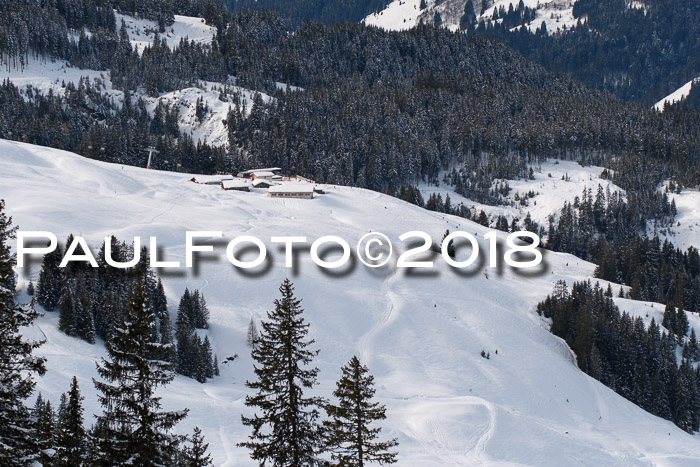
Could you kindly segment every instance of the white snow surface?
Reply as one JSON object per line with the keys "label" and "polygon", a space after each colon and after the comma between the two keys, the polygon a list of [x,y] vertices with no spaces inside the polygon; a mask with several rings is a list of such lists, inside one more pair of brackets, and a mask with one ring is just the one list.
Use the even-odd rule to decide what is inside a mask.
{"label": "white snow surface", "polygon": [[[677,247],[686,250],[691,246],[700,249],[700,189],[683,188],[681,193],[668,192],[669,200],[674,200],[676,204],[677,214],[673,224],[670,228],[665,228],[654,230],[650,227],[650,234],[658,234],[662,239],[666,238]],[[665,182],[660,189],[661,191],[666,186]]]}
{"label": "white snow surface", "polygon": [[[199,141],[215,146],[228,146],[228,130],[224,123],[228,117],[228,113],[235,105],[231,98],[224,96],[225,100],[221,100],[219,91],[223,89],[240,94],[242,101],[242,110],[245,116],[251,111],[256,92],[236,86],[213,82],[201,81],[198,87],[191,87],[164,93],[156,98],[141,96],[147,103],[147,109],[152,113],[159,101],[169,105],[172,109],[177,107],[179,111],[178,123],[181,131],[190,134],[195,142]],[[200,122],[196,114],[196,103],[198,98],[202,99],[210,109]],[[263,102],[267,102],[272,98],[264,93],[260,93]]]}
{"label": "white snow surface", "polygon": [[[420,0],[394,0],[384,10],[370,14],[362,20],[364,24],[376,26],[388,30],[402,30],[409,29],[419,24],[421,20],[425,23],[432,24],[435,11],[439,12],[443,22],[443,26],[453,31],[459,29],[460,20],[463,14],[466,0],[446,0],[440,1],[428,0],[426,9],[420,10]],[[545,23],[549,34],[574,26],[577,21],[573,16],[573,8],[574,0],[523,0],[524,5],[536,10],[536,19],[526,25],[530,30],[535,30]],[[516,10],[520,0],[497,0],[491,3],[482,16],[480,12],[481,8],[481,2],[474,2],[474,6],[477,17],[477,24],[480,20],[491,21],[494,11],[503,7],[507,11],[511,3]]]}
{"label": "white snow surface", "polygon": [[65,61],[59,59],[53,60],[45,58],[39,58],[29,57],[27,61],[27,65],[23,68],[14,68],[0,67],[0,81],[9,80],[23,92],[29,86],[43,94],[48,94],[50,90],[56,95],[63,95],[65,90],[64,85],[73,82],[77,88],[80,79],[88,80],[92,85],[99,86],[102,93],[112,97],[117,102],[121,102],[123,98],[123,92],[112,88],[109,71],[99,71],[83,69],[72,67]]}
{"label": "white snow surface", "polygon": [[[436,275],[409,276],[392,268],[382,271],[358,265],[341,278],[315,267],[306,251],[300,252],[297,271],[284,268],[284,253],[268,241],[271,236],[304,235],[311,241],[323,235],[339,235],[353,244],[369,230],[387,233],[399,250],[404,250],[397,236],[411,230],[426,230],[437,242],[446,228],[476,233],[484,258],[488,260],[487,228],[450,216],[430,212],[376,192],[328,185],[325,194],[310,200],[268,198],[262,193],[232,192],[187,181],[192,175],[154,171],[88,160],[69,152],[0,140],[0,196],[6,200],[8,212],[22,230],[49,230],[63,239],[70,233],[84,236],[95,248],[111,233],[128,242],[134,235],[157,236],[166,260],[184,261],[185,230],[221,230],[227,238],[254,234],[266,243],[273,262],[268,272],[253,277],[233,268],[226,260],[222,242],[195,269],[161,273],[172,314],[185,287],[201,289],[211,310],[210,338],[220,362],[237,353],[241,357],[220,367],[222,375],[203,385],[181,376],[160,392],[166,410],[190,408],[189,416],[176,427],[179,433],[189,433],[195,425],[203,429],[216,465],[254,465],[245,449],[235,446],[249,434],[239,417],[252,411],[244,405],[245,380],[252,378],[252,362],[244,340],[250,316],[260,319],[271,307],[281,281],[289,275],[303,304],[311,335],[321,352],[314,363],[320,368],[320,384],[309,393],[330,397],[342,365],[356,354],[374,373],[378,400],[388,407],[383,437],[399,437],[400,466],[489,465],[664,465],[691,466],[700,463],[700,444],[695,437],[646,412],[579,371],[566,344],[548,332],[548,323],[533,311],[559,278],[570,283],[590,277],[595,266],[569,255],[547,252],[540,273],[488,269],[484,263],[461,276],[435,257]],[[37,390],[55,404],[76,374],[85,397],[86,419],[100,410],[91,378],[98,378],[94,363],[106,354],[102,343],[91,345],[57,331],[57,313],[46,313],[25,335],[47,340],[37,353],[47,357],[48,374],[38,380]],[[20,290],[39,276],[37,261],[20,271]],[[491,352],[489,361],[478,354],[483,350]]]}
{"label": "white snow surface", "polygon": [[529,212],[533,220],[546,227],[550,214],[558,214],[563,207],[565,201],[572,203],[577,195],[580,199],[583,189],[592,189],[594,197],[600,184],[604,190],[609,188],[611,192],[617,191],[624,194],[624,190],[608,180],[600,178],[603,168],[596,166],[582,166],[573,161],[559,160],[549,160],[533,167],[535,180],[508,180],[511,190],[507,198],[513,202],[516,194],[521,197],[531,191],[536,193],[536,197],[528,199],[528,206],[521,206],[517,201],[514,206],[494,206],[477,203],[454,192],[453,187],[441,183],[439,187],[424,183],[418,184],[425,201],[431,193],[440,193],[443,199],[449,194],[453,206],[462,203],[473,211],[482,210],[491,217],[502,215],[510,220],[516,216],[521,222]]}
{"label": "white snow surface", "polygon": [[700,84],[700,76],[688,82],[667,96],[656,103],[653,107],[658,111],[664,111],[666,103],[673,104],[681,101],[688,96],[692,88],[693,84]]}
{"label": "white snow surface", "polygon": [[115,9],[116,26],[118,32],[120,30],[122,22],[125,24],[131,44],[142,54],[144,48],[152,44],[156,34],[165,39],[170,48],[174,48],[185,38],[192,42],[207,44],[211,43],[216,33],[216,28],[210,26],[205,23],[203,18],[175,15],[173,24],[166,27],[164,32],[160,33],[157,23],[153,21],[145,19],[138,18],[118,13]]}
{"label": "white snow surface", "polygon": [[[146,107],[152,115],[159,101],[179,110],[178,122],[181,131],[190,135],[195,143],[199,141],[215,146],[228,146],[228,132],[224,122],[228,117],[228,112],[234,105],[231,95],[236,92],[242,97],[242,113],[247,116],[252,108],[256,92],[235,85],[235,80],[231,76],[227,83],[201,81],[195,86],[164,93],[155,98],[140,92],[132,93],[132,99],[134,103],[141,97],[146,103]],[[77,86],[81,78],[87,80],[94,86],[98,87],[102,94],[112,98],[119,107],[123,101],[124,95],[122,91],[113,88],[109,71],[97,71],[72,67],[65,61],[31,57],[24,68],[0,68],[0,81],[8,79],[25,92],[28,85],[45,95],[51,92],[57,95],[63,95],[65,91],[65,84],[72,82]],[[196,103],[198,98],[202,98],[210,109],[200,122],[196,115]],[[266,94],[260,93],[263,102],[268,102],[272,98]],[[220,90],[226,90],[221,101]]]}

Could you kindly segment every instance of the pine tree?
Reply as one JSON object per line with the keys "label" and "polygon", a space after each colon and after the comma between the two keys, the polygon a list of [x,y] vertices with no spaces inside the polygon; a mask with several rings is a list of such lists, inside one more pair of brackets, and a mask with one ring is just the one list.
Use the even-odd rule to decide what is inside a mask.
{"label": "pine tree", "polygon": [[689,327],[689,322],[685,310],[681,307],[679,307],[677,313],[677,324],[676,333],[679,338],[685,337],[688,333]]}
{"label": "pine tree", "polygon": [[43,465],[51,465],[54,453],[53,448],[55,444],[55,414],[49,401],[44,402],[40,393],[32,411],[33,428],[32,435],[34,440],[37,444],[39,450],[38,457],[38,461]]}
{"label": "pine tree", "polygon": [[196,320],[194,324],[195,328],[202,329],[208,329],[209,325],[208,322],[210,314],[203,293],[202,295],[197,289],[195,292],[195,300]]}
{"label": "pine tree", "polygon": [[154,312],[158,318],[163,318],[167,313],[167,300],[162,283],[161,279],[159,277],[153,296],[153,306]]}
{"label": "pine tree", "polygon": [[71,383],[70,390],[62,396],[62,402],[58,417],[58,425],[56,447],[56,453],[54,462],[57,467],[67,467],[83,465],[86,460],[86,456],[88,444],[87,434],[83,425],[83,412],[82,401],[84,398],[80,393],[77,378],[74,376]]}
{"label": "pine tree", "polygon": [[314,340],[305,340],[309,326],[305,323],[302,315],[301,300],[294,296],[292,283],[286,278],[279,289],[283,298],[275,300],[275,310],[266,312],[268,320],[262,322],[262,331],[257,345],[252,351],[252,357],[256,364],[254,370],[258,380],[245,382],[248,388],[258,391],[253,395],[246,396],[246,405],[260,410],[252,417],[241,416],[243,424],[252,427],[251,440],[238,444],[251,450],[251,458],[265,464],[296,466],[317,464],[316,451],[320,444],[320,431],[317,421],[319,414],[318,408],[323,405],[323,400],[317,397],[304,397],[303,388],[311,389],[316,383],[318,368],[308,368],[318,351],[307,350]]}
{"label": "pine tree", "polygon": [[32,393],[35,385],[33,378],[35,374],[43,375],[45,371],[44,359],[33,356],[32,352],[42,343],[25,340],[20,333],[20,328],[30,326],[39,315],[32,305],[19,305],[14,302],[15,284],[14,273],[15,257],[11,253],[9,242],[15,235],[15,230],[12,226],[12,220],[5,215],[5,201],[0,199],[0,362],[0,421],[0,465],[20,465],[31,462],[36,452],[36,446],[30,434],[31,427],[30,413],[23,403]]}
{"label": "pine tree", "polygon": [[177,360],[177,355],[175,343],[173,342],[172,327],[169,313],[166,311],[160,320],[160,343],[164,346],[164,359],[169,362],[175,364]]}
{"label": "pine tree", "polygon": [[698,345],[698,341],[695,333],[694,328],[691,328],[689,338],[683,350],[683,357],[687,359],[691,362],[695,362],[700,358],[700,354]]}
{"label": "pine tree", "polygon": [[74,305],[73,315],[74,325],[74,331],[76,336],[90,343],[95,343],[95,328],[91,303],[86,291],[84,289],[73,303]]}
{"label": "pine tree", "polygon": [[186,447],[183,451],[184,465],[187,467],[202,467],[212,465],[211,457],[208,453],[208,443],[206,443],[199,427],[195,427],[194,432],[190,440],[192,447]]}
{"label": "pine tree", "polygon": [[98,456],[100,463],[109,464],[129,463],[152,465],[166,465],[171,463],[180,438],[170,433],[171,429],[186,416],[187,410],[172,412],[161,411],[160,397],[154,395],[157,387],[167,385],[174,377],[172,364],[162,359],[163,345],[157,342],[155,316],[147,298],[146,279],[140,276],[135,283],[129,298],[127,311],[122,324],[114,328],[112,336],[106,343],[109,360],[103,359],[97,370],[104,381],[93,381],[100,394],[98,398],[103,407],[103,414],[97,417],[100,428],[99,451]]}
{"label": "pine tree", "polygon": [[362,365],[357,357],[353,356],[349,363],[342,368],[342,375],[333,394],[338,400],[338,405],[327,404],[326,411],[330,419],[324,422],[326,446],[331,453],[332,459],[340,465],[361,467],[368,463],[390,464],[396,462],[397,453],[390,450],[398,445],[396,439],[385,441],[376,441],[381,427],[371,427],[371,423],[386,419],[385,407],[376,402],[372,402],[375,392],[373,385],[373,377],[366,366]]}
{"label": "pine tree", "polygon": [[59,244],[54,251],[48,253],[43,257],[41,270],[37,287],[37,302],[48,311],[54,311],[59,304],[62,293],[63,274],[59,266],[61,259],[61,254],[63,247]]}
{"label": "pine tree", "polygon": [[176,337],[177,341],[176,362],[176,371],[181,374],[192,377],[193,373],[192,365],[193,361],[192,355],[194,346],[194,337],[193,326],[190,321],[190,317],[191,295],[188,289],[186,289],[180,301],[178,308],[176,322]]}
{"label": "pine tree", "polygon": [[677,318],[676,309],[673,305],[669,303],[665,308],[662,320],[662,326],[669,330],[669,331],[676,334],[677,324]]}
{"label": "pine tree", "polygon": [[255,323],[255,320],[251,317],[248,328],[247,335],[246,343],[250,348],[254,348],[256,344],[258,337],[259,337],[257,327]]}
{"label": "pine tree", "polygon": [[35,292],[35,288],[33,282],[30,281],[27,287],[27,294],[30,296],[34,296]]}
{"label": "pine tree", "polygon": [[207,378],[213,378],[214,374],[214,362],[212,348],[208,336],[205,336],[202,346],[201,355],[201,361],[200,365],[204,368],[205,382]]}
{"label": "pine tree", "polygon": [[59,329],[68,335],[75,336],[75,318],[74,303],[71,291],[67,289],[61,298],[59,308]]}

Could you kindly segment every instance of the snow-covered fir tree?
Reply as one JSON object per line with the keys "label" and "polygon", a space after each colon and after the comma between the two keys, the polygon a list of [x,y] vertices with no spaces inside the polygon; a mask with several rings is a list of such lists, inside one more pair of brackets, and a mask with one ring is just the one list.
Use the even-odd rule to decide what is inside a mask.
{"label": "snow-covered fir tree", "polygon": [[128,463],[146,465],[169,465],[176,454],[181,437],[172,433],[173,427],[187,415],[187,409],[179,411],[162,411],[160,398],[154,394],[156,389],[169,383],[174,377],[173,364],[162,359],[166,347],[157,341],[156,330],[156,319],[147,296],[146,281],[143,277],[136,281],[128,300],[128,305],[123,323],[113,329],[112,336],[106,343],[109,359],[102,359],[97,371],[103,380],[94,382],[104,412],[96,418],[99,426],[96,457],[100,464],[119,464]]}
{"label": "snow-covered fir tree", "polygon": [[59,266],[61,259],[62,246],[58,244],[55,250],[44,255],[38,283],[37,284],[37,302],[48,311],[53,311],[59,304],[61,298],[63,287],[63,283],[62,272]]}
{"label": "snow-covered fir tree", "polygon": [[55,452],[56,417],[52,407],[50,401],[44,401],[40,393],[32,410],[32,419],[33,423],[32,436],[33,440],[37,443],[38,451],[38,455],[37,460],[43,465],[52,465]]}
{"label": "snow-covered fir tree", "polygon": [[34,375],[43,375],[45,371],[45,359],[34,356],[33,352],[42,343],[24,339],[20,332],[21,327],[30,326],[39,315],[32,305],[20,305],[15,302],[15,288],[16,282],[13,268],[17,261],[10,249],[10,240],[14,238],[16,230],[12,225],[12,219],[5,214],[5,201],[0,199],[0,362],[0,421],[0,465],[30,464],[37,454],[36,440],[31,436],[31,423],[30,412],[23,403],[33,392],[35,386]]}
{"label": "snow-covered fir tree", "polygon": [[246,405],[256,411],[253,416],[242,416],[243,424],[252,428],[249,440],[238,444],[249,449],[251,458],[263,465],[267,464],[297,466],[318,464],[317,454],[321,445],[320,427],[318,423],[319,411],[324,402],[320,397],[304,396],[304,390],[313,388],[317,382],[318,369],[310,366],[318,351],[309,349],[314,343],[313,339],[306,339],[309,328],[303,317],[300,298],[295,298],[293,284],[286,278],[279,288],[281,298],[275,300],[273,310],[267,312],[267,319],[261,323],[262,329],[257,344],[251,352],[255,365],[256,380],[245,382],[248,388],[255,390],[255,394],[246,396]]}
{"label": "snow-covered fir tree", "polygon": [[184,465],[187,467],[204,467],[212,465],[212,459],[208,452],[208,443],[206,443],[199,427],[195,427],[192,435],[189,439],[189,446],[186,446],[183,450],[183,455]]}
{"label": "snow-covered fir tree", "polygon": [[373,400],[375,394],[374,379],[366,366],[362,365],[357,357],[353,356],[349,363],[342,368],[342,375],[333,394],[338,402],[329,404],[325,408],[330,419],[323,422],[326,448],[331,452],[331,457],[338,465],[360,467],[372,463],[391,464],[396,462],[397,452],[392,449],[399,445],[395,439],[384,441],[378,439],[381,427],[376,424],[386,418],[386,408]]}
{"label": "snow-covered fir tree", "polygon": [[89,440],[84,425],[82,401],[85,399],[80,392],[77,379],[74,375],[68,393],[62,395],[61,402],[58,413],[55,453],[53,463],[58,467],[66,467],[83,465],[87,459],[87,452],[89,447]]}
{"label": "snow-covered fir tree", "polygon": [[256,323],[253,317],[251,317],[248,327],[246,341],[247,346],[251,348],[255,347],[257,340],[259,336]]}

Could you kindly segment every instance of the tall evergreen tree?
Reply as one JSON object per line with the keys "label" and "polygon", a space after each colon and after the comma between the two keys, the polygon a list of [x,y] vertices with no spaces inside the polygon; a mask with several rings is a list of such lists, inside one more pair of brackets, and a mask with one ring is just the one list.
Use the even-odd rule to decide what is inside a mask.
{"label": "tall evergreen tree", "polygon": [[62,400],[63,403],[58,414],[56,449],[56,454],[54,460],[54,464],[58,467],[67,467],[83,465],[86,459],[88,444],[87,434],[84,428],[82,400],[84,399],[80,392],[77,379],[74,375],[68,393],[63,395]]}
{"label": "tall evergreen tree", "polygon": [[59,306],[59,329],[63,332],[69,335],[75,335],[75,316],[74,303],[71,291],[67,289],[61,298]]}
{"label": "tall evergreen tree", "polygon": [[246,343],[250,348],[255,347],[258,337],[258,330],[255,321],[252,316],[249,323],[247,334]]}
{"label": "tall evergreen tree", "polygon": [[267,321],[262,321],[262,330],[257,346],[251,351],[255,364],[254,370],[257,380],[245,382],[250,389],[256,390],[256,394],[246,396],[246,406],[260,410],[252,417],[241,416],[244,425],[252,427],[251,440],[238,444],[251,450],[251,458],[263,465],[269,462],[274,465],[287,466],[313,465],[317,463],[317,450],[320,446],[320,428],[317,423],[323,400],[317,397],[304,397],[303,390],[312,388],[316,384],[318,368],[308,368],[318,352],[307,349],[314,343],[314,339],[306,340],[309,326],[303,319],[301,301],[294,296],[292,283],[286,278],[279,289],[282,297],[274,301],[275,309],[267,312]]}
{"label": "tall evergreen tree", "polygon": [[31,429],[29,412],[23,402],[32,394],[35,384],[33,378],[35,374],[43,375],[45,371],[45,359],[32,356],[33,351],[40,346],[41,342],[28,341],[23,338],[20,332],[20,328],[31,325],[40,314],[30,305],[18,305],[14,300],[15,286],[14,267],[16,260],[10,249],[9,240],[14,238],[16,229],[12,227],[12,219],[5,216],[5,201],[0,199],[0,362],[0,421],[0,465],[20,465],[30,463],[36,453],[36,446],[30,434]]}
{"label": "tall evergreen tree", "polygon": [[104,381],[94,381],[103,409],[102,415],[98,416],[98,423],[101,427],[98,458],[100,463],[107,464],[129,463],[143,465],[169,465],[172,461],[181,437],[170,433],[171,429],[187,415],[187,411],[162,411],[160,397],[155,396],[156,387],[167,385],[174,377],[172,364],[162,359],[164,348],[157,340],[155,315],[147,298],[146,281],[142,276],[135,283],[129,298],[128,308],[122,324],[114,329],[111,337],[106,344],[109,360],[103,359],[98,366],[98,372]]}
{"label": "tall evergreen tree", "polygon": [[61,298],[63,285],[63,275],[59,266],[61,259],[61,254],[63,247],[59,244],[54,251],[48,253],[43,257],[39,280],[37,284],[37,302],[48,311],[52,311],[56,309]]}
{"label": "tall evergreen tree", "polygon": [[176,363],[176,347],[173,341],[173,332],[169,313],[166,311],[160,321],[160,341],[164,346],[168,346],[164,349],[164,356],[165,360],[174,364]]}
{"label": "tall evergreen tree", "polygon": [[163,318],[167,313],[167,300],[162,283],[161,279],[159,277],[157,283],[153,296],[153,306],[154,312],[158,318]]}
{"label": "tall evergreen tree", "polygon": [[325,407],[330,420],[324,421],[325,443],[333,459],[338,465],[362,467],[368,463],[390,464],[396,462],[397,453],[390,450],[398,445],[396,439],[378,442],[377,438],[381,428],[370,424],[386,418],[384,406],[372,401],[375,391],[373,384],[374,377],[370,375],[367,367],[361,364],[357,357],[353,356],[349,363],[342,368],[342,375],[333,394],[338,400],[337,405],[330,404]]}
{"label": "tall evergreen tree", "polygon": [[51,406],[50,401],[44,401],[40,393],[32,411],[33,427],[32,436],[38,447],[38,461],[43,465],[51,465],[53,461],[54,448],[55,444],[56,422],[55,414]]}

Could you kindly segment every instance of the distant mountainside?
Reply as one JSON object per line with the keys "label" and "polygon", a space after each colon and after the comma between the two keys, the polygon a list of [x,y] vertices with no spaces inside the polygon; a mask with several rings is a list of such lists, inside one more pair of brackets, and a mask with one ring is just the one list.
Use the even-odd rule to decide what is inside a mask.
{"label": "distant mountainside", "polygon": [[319,21],[326,24],[345,23],[354,23],[359,22],[368,15],[376,11],[380,11],[389,4],[392,0],[307,0],[301,1],[279,0],[223,0],[227,7],[232,11],[243,9],[271,9],[276,10],[290,19],[291,23],[295,26],[307,19]]}
{"label": "distant mountainside", "polygon": [[638,101],[650,106],[700,74],[700,2],[693,0],[461,0],[328,1],[227,0],[227,6],[234,10],[245,8],[269,8],[278,10],[296,25],[304,19],[313,19],[329,24],[337,22],[362,22],[392,30],[408,29],[419,24],[434,24],[453,30],[468,31],[472,34],[499,39],[525,56],[545,66],[549,71],[567,73],[592,87],[607,90],[624,99]]}

